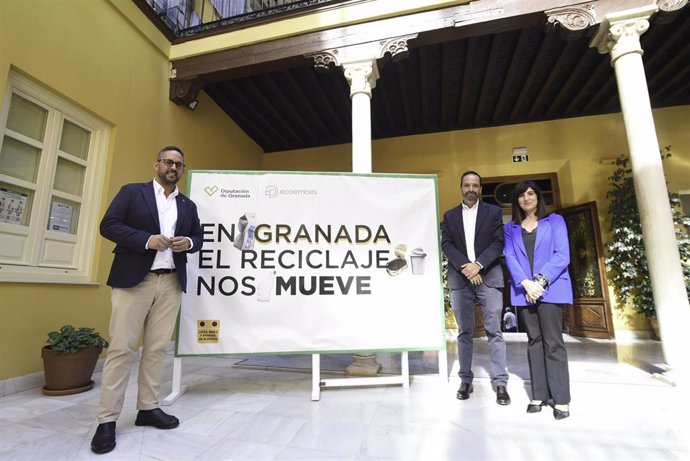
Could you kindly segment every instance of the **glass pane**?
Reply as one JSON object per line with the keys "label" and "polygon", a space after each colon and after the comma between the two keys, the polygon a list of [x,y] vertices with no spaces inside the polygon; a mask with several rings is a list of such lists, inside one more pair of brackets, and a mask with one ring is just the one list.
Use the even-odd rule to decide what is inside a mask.
{"label": "glass pane", "polygon": [[43,141],[48,111],[41,107],[16,94],[12,94],[7,123],[7,128],[22,134],[38,141]]}
{"label": "glass pane", "polygon": [[87,160],[90,137],[90,132],[82,128],[67,120],[64,120],[60,145],[60,150],[71,154],[84,160]]}
{"label": "glass pane", "polygon": [[0,151],[0,173],[30,182],[34,183],[36,182],[41,150],[14,139],[5,135],[2,147]]}
{"label": "glass pane", "polygon": [[85,172],[85,167],[60,157],[58,160],[54,184],[54,189],[75,195],[81,196]]}
{"label": "glass pane", "polygon": [[78,203],[60,198],[53,197],[51,201],[50,214],[47,228],[49,231],[60,232],[75,234],[78,227],[79,210],[80,206]]}
{"label": "glass pane", "polygon": [[34,192],[30,190],[5,183],[0,182],[0,222],[26,226],[28,226],[30,217]]}

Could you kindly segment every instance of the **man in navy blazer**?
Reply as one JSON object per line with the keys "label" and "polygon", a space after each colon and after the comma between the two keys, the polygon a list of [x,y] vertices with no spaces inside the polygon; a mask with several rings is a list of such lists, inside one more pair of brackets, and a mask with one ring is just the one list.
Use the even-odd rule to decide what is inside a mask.
{"label": "man in navy blazer", "polygon": [[442,248],[449,262],[447,279],[450,292],[451,303],[459,329],[458,340],[458,350],[461,384],[457,394],[457,399],[466,400],[473,391],[472,381],[474,376],[472,370],[474,317],[476,303],[480,305],[490,353],[490,375],[497,394],[497,404],[510,405],[510,397],[506,389],[508,378],[506,367],[506,346],[501,332],[502,290],[504,282],[500,259],[503,249],[503,231],[502,212],[500,208],[481,201],[481,177],[475,171],[466,171],[461,177],[462,204],[444,213],[442,225]]}
{"label": "man in navy blazer", "polygon": [[179,426],[179,419],[163,412],[159,407],[159,392],[167,345],[170,340],[179,309],[182,291],[186,291],[186,271],[187,253],[199,251],[204,243],[196,205],[178,191],[177,184],[185,170],[184,155],[178,147],[168,146],[160,151],[154,164],[155,178],[149,183],[124,185],[111,203],[101,222],[100,228],[102,236],[116,243],[113,262],[107,284],[112,287],[111,301],[110,344],[102,375],[101,394],[98,412],[98,426],[91,445],[92,451],[101,454],[113,450],[115,446],[115,425],[121,411],[128,382],[133,354],[138,349],[139,339],[143,334],[143,344],[139,366],[136,425],[170,429]]}

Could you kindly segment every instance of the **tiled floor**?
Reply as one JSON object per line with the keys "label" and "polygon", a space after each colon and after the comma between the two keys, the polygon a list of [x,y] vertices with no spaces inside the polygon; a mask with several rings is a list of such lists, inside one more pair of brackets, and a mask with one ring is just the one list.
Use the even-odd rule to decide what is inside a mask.
{"label": "tiled floor", "polygon": [[[510,334],[508,343],[509,387],[514,403],[507,407],[498,406],[484,367],[488,361],[486,340],[475,341],[475,391],[468,401],[456,401],[457,362],[450,362],[451,376],[449,382],[429,374],[414,374],[408,390],[400,386],[324,389],[319,402],[311,402],[311,376],[304,367],[310,363],[305,357],[183,358],[183,382],[188,385],[187,392],[166,410],[182,419],[180,427],[167,431],[134,426],[136,378],[133,372],[123,413],[117,425],[117,447],[112,453],[98,456],[90,453],[90,442],[94,429],[100,374],[95,374],[96,388],[86,393],[62,397],[46,397],[37,389],[0,398],[0,460],[69,460],[80,459],[123,460],[432,460],[690,460],[690,443],[686,431],[688,410],[681,405],[681,390],[654,379],[649,373],[658,371],[662,362],[659,342],[641,341],[625,347],[609,341],[568,338],[573,399],[570,419],[555,421],[548,408],[538,414],[525,414],[528,392],[525,340],[521,334]],[[435,359],[433,353],[411,354],[411,373],[428,373]],[[340,368],[343,357],[322,356],[322,369]],[[387,354],[379,360],[394,368],[396,359]],[[455,344],[449,343],[449,357],[453,359]],[[170,381],[164,384],[163,394],[170,392]],[[279,367],[293,371],[275,371]]]}

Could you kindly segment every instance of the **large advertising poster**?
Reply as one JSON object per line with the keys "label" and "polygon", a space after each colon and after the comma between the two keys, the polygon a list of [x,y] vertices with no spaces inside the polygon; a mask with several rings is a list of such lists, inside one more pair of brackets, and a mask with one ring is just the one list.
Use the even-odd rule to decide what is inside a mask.
{"label": "large advertising poster", "polygon": [[440,264],[436,177],[431,175],[376,175],[205,171],[194,171],[190,173],[189,196],[197,204],[204,234],[204,249],[189,256],[187,293],[183,295],[177,338],[177,356],[248,353],[308,353],[445,349]]}

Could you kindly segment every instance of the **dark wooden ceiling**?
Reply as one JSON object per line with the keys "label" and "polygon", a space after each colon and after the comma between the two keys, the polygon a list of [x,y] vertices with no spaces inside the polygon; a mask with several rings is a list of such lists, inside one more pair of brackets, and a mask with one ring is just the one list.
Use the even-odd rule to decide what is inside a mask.
{"label": "dark wooden ceiling", "polygon": [[[589,43],[598,26],[594,26],[575,37],[564,34],[562,29],[537,24],[502,32],[438,41],[424,34],[409,42],[409,57],[395,62],[389,59],[379,60],[380,75],[372,96],[372,135],[374,139],[612,113],[620,111],[615,78],[609,55],[600,55]],[[345,143],[351,142],[351,107],[348,85],[339,67],[328,73],[318,73],[312,66],[313,62],[305,58],[279,70],[209,83],[201,88],[266,152],[272,152]],[[642,36],[643,57],[653,108],[690,104],[690,8],[686,7],[672,16],[654,16],[650,29]]]}

